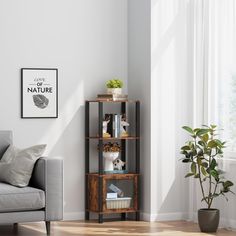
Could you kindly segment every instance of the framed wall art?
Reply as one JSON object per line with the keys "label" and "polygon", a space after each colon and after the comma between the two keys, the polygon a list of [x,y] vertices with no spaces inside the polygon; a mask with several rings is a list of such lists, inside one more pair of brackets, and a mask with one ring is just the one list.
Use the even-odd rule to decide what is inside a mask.
{"label": "framed wall art", "polygon": [[58,118],[58,69],[52,68],[22,68],[21,71],[21,118]]}

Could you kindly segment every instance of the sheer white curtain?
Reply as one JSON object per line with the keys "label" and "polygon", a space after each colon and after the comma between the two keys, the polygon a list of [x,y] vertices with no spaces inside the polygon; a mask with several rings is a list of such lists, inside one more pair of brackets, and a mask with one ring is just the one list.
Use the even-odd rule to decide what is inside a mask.
{"label": "sheer white curtain", "polygon": [[[225,153],[225,159],[236,158],[236,0],[190,0],[193,13],[191,17],[193,31],[189,33],[193,35],[194,49],[193,53],[194,83],[194,126],[199,126],[203,124],[215,124],[224,129],[220,134],[222,138],[228,141],[228,149]],[[234,199],[230,199],[228,204],[223,199],[219,199],[214,203],[215,207],[221,209],[222,222],[222,226],[227,227],[235,227],[235,221],[236,217]],[[190,190],[189,195],[190,199],[189,206],[189,219],[196,219],[194,213],[203,206],[201,200],[201,194],[196,182],[190,179]],[[231,165],[232,161],[224,161],[219,164],[224,166],[223,169],[227,171],[229,179],[235,182],[235,165]]]}
{"label": "sheer white curtain", "polygon": [[194,7],[194,64],[195,98],[195,125],[208,124],[215,124],[222,128],[221,137],[222,138],[228,141],[228,147],[226,153],[226,157],[231,158],[236,157],[236,5],[235,0],[194,0]]}

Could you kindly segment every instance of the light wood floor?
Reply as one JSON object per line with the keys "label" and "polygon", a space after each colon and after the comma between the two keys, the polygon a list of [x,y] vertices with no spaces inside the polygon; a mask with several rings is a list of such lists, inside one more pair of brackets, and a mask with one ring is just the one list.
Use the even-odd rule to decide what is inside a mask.
{"label": "light wood floor", "polygon": [[[107,222],[102,224],[100,224],[93,222],[88,223],[83,221],[71,221],[69,222],[56,222],[52,223],[52,231],[51,235],[60,236],[78,235],[80,236],[84,235],[85,236],[98,235],[103,236],[109,235],[132,236],[136,235],[147,236],[151,236],[155,235],[160,236],[205,236],[209,235],[226,236],[236,236],[236,232],[230,231],[224,229],[220,229],[217,234],[212,234],[200,233],[197,224],[192,223],[183,221],[169,222],[156,222],[154,223],[130,221]],[[40,236],[45,235],[45,228],[44,223],[31,223],[29,224],[19,224],[18,228],[18,232],[14,232],[12,226],[0,226],[0,235],[3,236],[19,235],[22,236]]]}

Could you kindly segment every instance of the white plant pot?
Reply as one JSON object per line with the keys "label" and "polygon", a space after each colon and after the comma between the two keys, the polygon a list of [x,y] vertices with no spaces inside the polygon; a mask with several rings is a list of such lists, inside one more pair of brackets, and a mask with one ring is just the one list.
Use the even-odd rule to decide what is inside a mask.
{"label": "white plant pot", "polygon": [[104,170],[107,171],[112,171],[114,170],[113,165],[113,161],[119,157],[119,152],[103,152],[103,156],[105,160]]}
{"label": "white plant pot", "polygon": [[107,94],[117,94],[121,95],[122,93],[122,88],[107,88]]}

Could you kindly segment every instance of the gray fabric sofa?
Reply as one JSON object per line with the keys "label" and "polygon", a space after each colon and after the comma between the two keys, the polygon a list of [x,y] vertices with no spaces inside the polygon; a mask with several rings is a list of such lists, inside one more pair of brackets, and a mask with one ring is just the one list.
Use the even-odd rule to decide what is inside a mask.
{"label": "gray fabric sofa", "polygon": [[[14,224],[24,222],[45,221],[46,225],[47,234],[50,234],[50,221],[57,221],[63,219],[63,163],[62,159],[48,159],[41,157],[35,165],[32,177],[29,186],[24,188],[20,188],[4,183],[0,183],[0,224],[7,224],[12,223]],[[0,131],[0,159],[8,147],[12,142],[12,131]]]}

